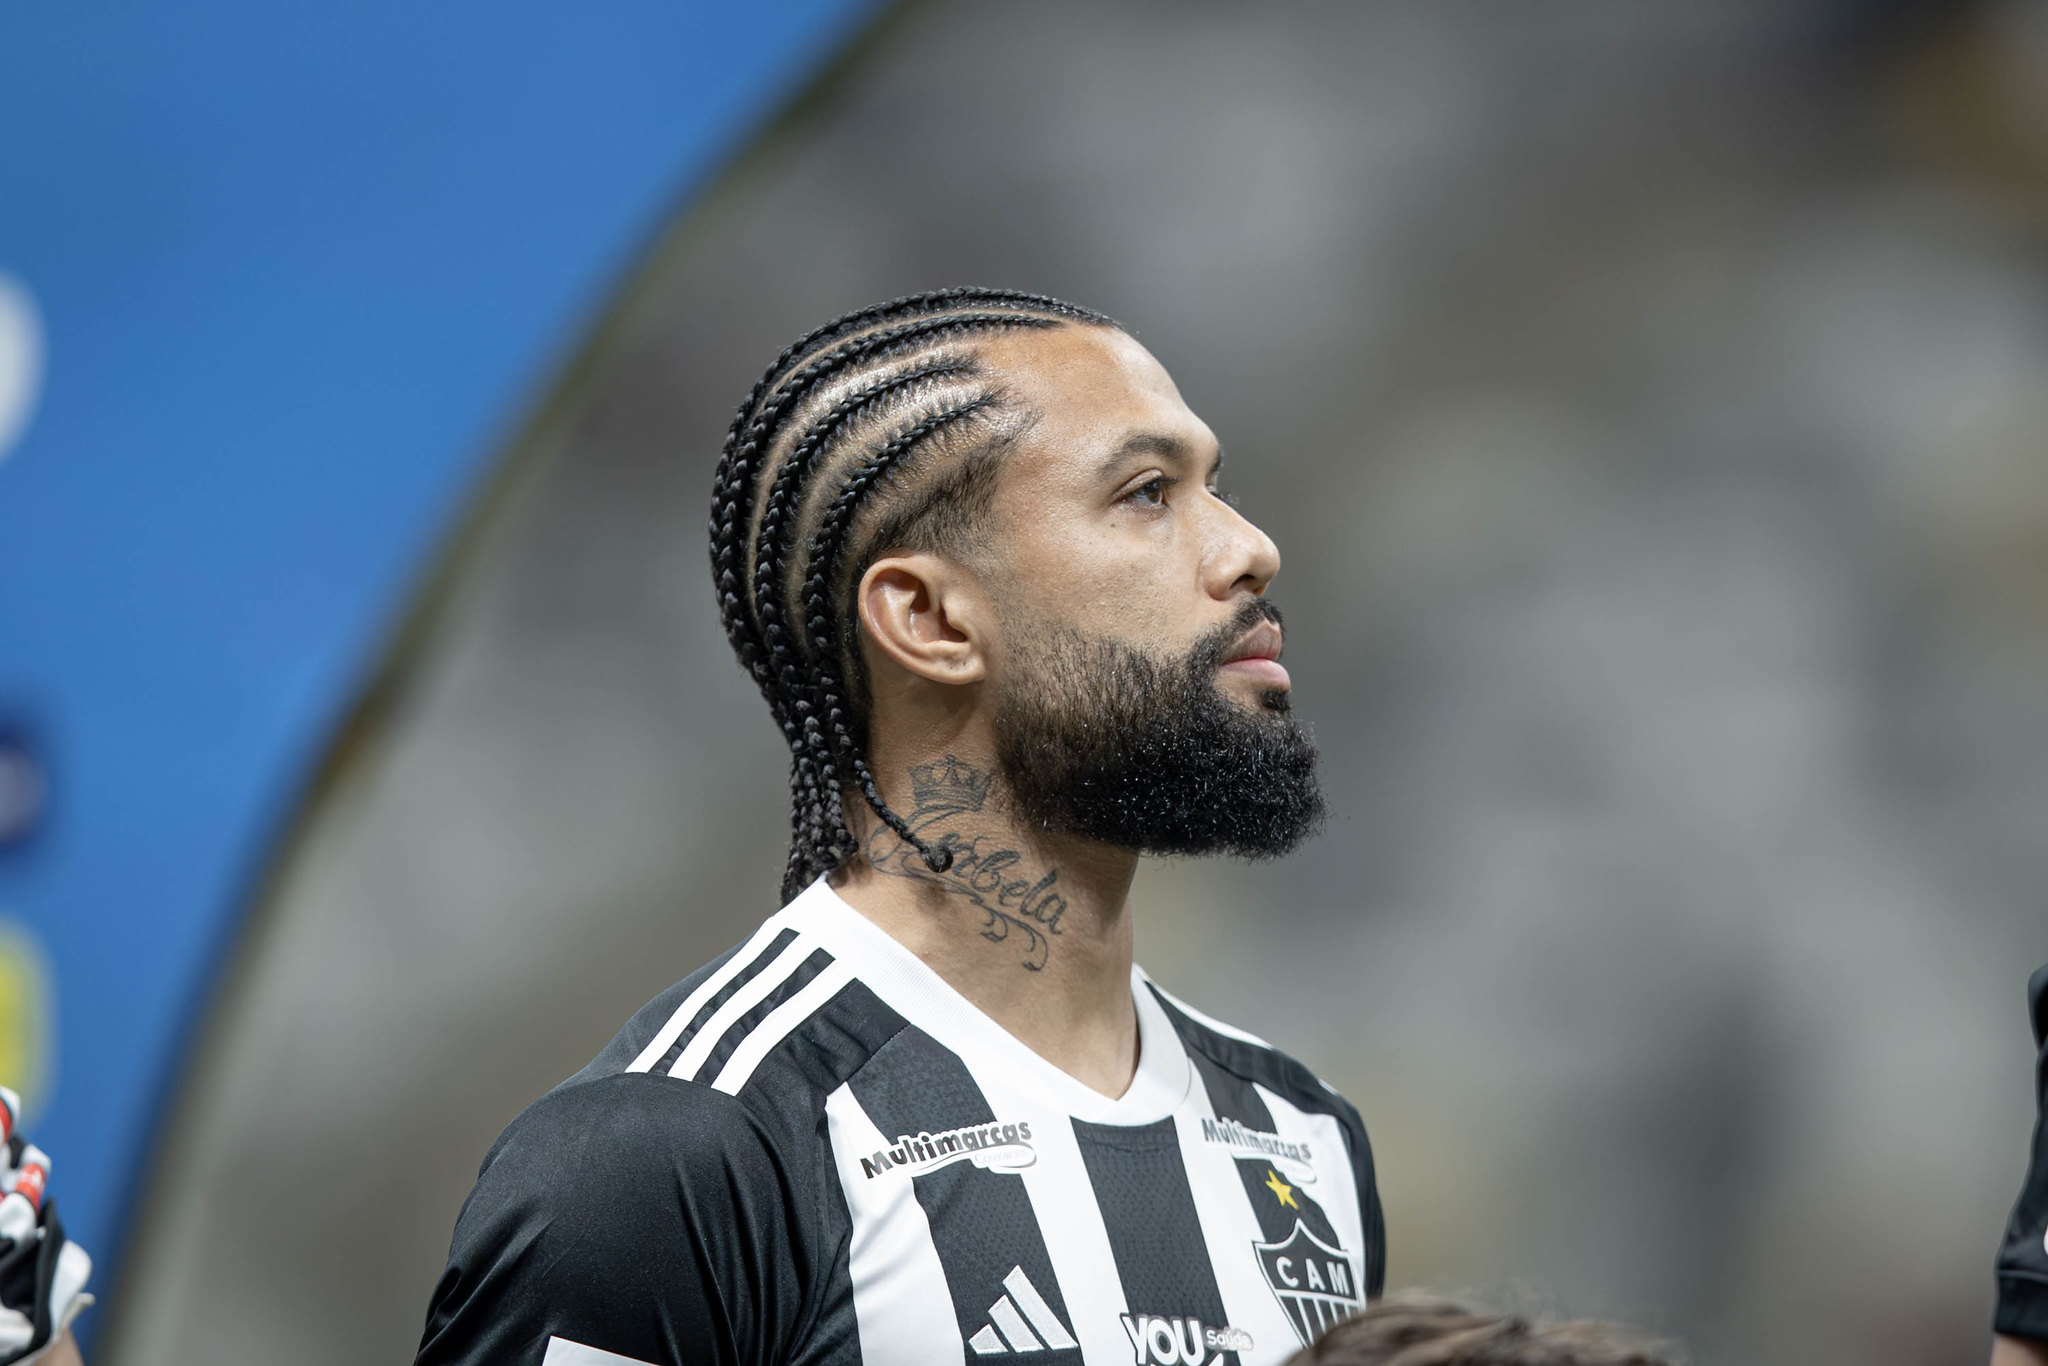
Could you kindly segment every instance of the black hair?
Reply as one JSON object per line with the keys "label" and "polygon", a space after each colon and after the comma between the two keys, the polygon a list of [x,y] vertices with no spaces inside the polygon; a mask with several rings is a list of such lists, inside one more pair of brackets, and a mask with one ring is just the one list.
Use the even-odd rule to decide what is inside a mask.
{"label": "black hair", "polygon": [[963,288],[906,296],[843,315],[790,344],[766,371],[735,415],[714,482],[710,527],[711,568],[724,626],[738,660],[756,681],[791,749],[792,832],[782,891],[785,904],[817,877],[837,870],[856,850],[841,802],[849,785],[937,872],[949,866],[949,852],[923,843],[885,802],[867,763],[866,690],[852,593],[873,554],[893,547],[962,552],[977,534],[1001,451],[1017,430],[1015,405],[981,366],[973,343],[994,333],[1082,324],[1117,327],[1104,315],[1045,296],[1005,290]]}
{"label": "black hair", "polygon": [[1432,1295],[1411,1291],[1397,1293],[1371,1305],[1361,1314],[1336,1324],[1286,1362],[1286,1366],[1533,1366],[1682,1366],[1683,1352],[1674,1344],[1659,1342],[1622,1326],[1590,1321],[1555,1322],[1515,1315],[1500,1315]]}

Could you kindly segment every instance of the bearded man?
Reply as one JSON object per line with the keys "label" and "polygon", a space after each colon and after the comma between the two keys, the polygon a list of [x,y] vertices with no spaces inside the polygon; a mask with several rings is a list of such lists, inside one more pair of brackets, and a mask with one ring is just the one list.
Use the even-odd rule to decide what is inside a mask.
{"label": "bearded man", "polygon": [[517,1117],[486,1159],[433,1297],[419,1363],[817,1363],[918,1366],[1016,1356],[1038,1365],[1278,1363],[1380,1290],[1385,1238],[1366,1134],[1354,1108],[1274,1048],[1177,1002],[1134,965],[1129,891],[1141,854],[1277,856],[1313,832],[1322,814],[1309,738],[1291,714],[1279,612],[1266,598],[1279,551],[1217,488],[1221,450],[1156,360],[1111,319],[1047,297],[972,288],[903,298],[839,318],[785,350],[738,411],[713,490],[711,563],[727,634],[792,747],[793,831],[780,909],[746,942],[647,1005],[590,1065]]}

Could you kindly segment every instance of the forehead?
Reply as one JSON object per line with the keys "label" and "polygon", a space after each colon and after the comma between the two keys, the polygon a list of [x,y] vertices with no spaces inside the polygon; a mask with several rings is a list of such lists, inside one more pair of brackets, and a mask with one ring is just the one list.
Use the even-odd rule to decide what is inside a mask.
{"label": "forehead", "polygon": [[1022,331],[993,339],[979,348],[984,366],[1019,406],[1036,417],[1010,461],[1044,466],[1043,473],[1093,474],[1103,458],[1134,435],[1155,435],[1181,441],[1200,453],[1215,449],[1215,439],[1206,425],[1186,405],[1167,370],[1145,348],[1127,334],[1110,327],[1071,325],[1055,329]]}

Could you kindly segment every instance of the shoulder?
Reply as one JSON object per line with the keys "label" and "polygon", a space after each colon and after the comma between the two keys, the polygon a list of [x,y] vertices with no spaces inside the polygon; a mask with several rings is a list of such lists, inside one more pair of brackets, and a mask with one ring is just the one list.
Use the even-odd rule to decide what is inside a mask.
{"label": "shoulder", "polygon": [[770,918],[747,941],[661,994],[640,1010],[594,1060],[566,1083],[571,1086],[624,1071],[691,1080],[754,1104],[759,1111],[779,1110],[801,1129],[809,1127],[805,1113],[904,1023],[878,999],[799,902]]}
{"label": "shoulder", "polygon": [[745,960],[739,961],[759,935],[728,950],[654,997],[636,1012],[590,1063],[562,1084],[564,1088],[596,1078],[632,1070],[645,1072],[650,1069],[642,1056],[658,1035],[677,1032],[671,1027],[679,1010],[710,987],[714,991],[748,964]]}
{"label": "shoulder", "polygon": [[679,1180],[742,1169],[763,1178],[785,1159],[774,1137],[737,1098],[693,1082],[624,1071],[563,1085],[532,1104],[510,1123],[486,1157],[479,1173],[477,1192],[501,1189],[540,1204],[595,1200],[609,1207],[627,1201],[643,1204],[666,1191],[656,1178],[671,1175]]}
{"label": "shoulder", "polygon": [[1355,1107],[1303,1064],[1257,1036],[1210,1017],[1165,991],[1147,978],[1145,984],[1164,1009],[1186,1048],[1233,1076],[1269,1090],[1304,1112],[1334,1115],[1364,1138],[1363,1124]]}
{"label": "shoulder", "polygon": [[589,1065],[516,1117],[491,1149],[458,1221],[447,1269],[435,1291],[420,1363],[537,1362],[554,1335],[640,1361],[666,1363],[688,1342],[687,1360],[723,1362],[778,1358],[806,1332],[844,1235],[843,1212],[831,1198],[821,1126],[824,1100],[906,1025],[789,910],[772,917],[747,941],[644,1006]]}
{"label": "shoulder", "polygon": [[456,1249],[472,1234],[477,1247],[499,1247],[506,1235],[558,1240],[572,1255],[549,1270],[555,1280],[593,1274],[611,1279],[621,1268],[662,1266],[684,1242],[715,1251],[734,1241],[807,1242],[817,1213],[808,1184],[808,1153],[793,1150],[741,1100],[691,1081],[628,1072],[565,1085],[532,1104],[508,1126],[483,1162],[474,1188],[457,1224]]}
{"label": "shoulder", "polygon": [[511,1243],[559,1242],[566,1257],[548,1262],[545,1279],[561,1283],[585,1276],[613,1279],[622,1269],[660,1266],[686,1241],[709,1247],[737,1237],[802,1239],[811,1202],[798,1198],[797,1165],[749,1109],[733,1098],[692,1082],[628,1072],[563,1086],[528,1107],[507,1127],[482,1164],[475,1186],[458,1220],[453,1255],[494,1253]]}
{"label": "shoulder", "polygon": [[[457,1223],[447,1269],[435,1291],[420,1360],[453,1362],[534,1360],[554,1335],[644,1361],[666,1362],[673,1343],[692,1340],[712,1348],[707,1360],[739,1360],[783,1340],[800,1315],[814,1222],[798,1169],[750,1111],[734,1098],[688,1081],[628,1072],[565,1085],[534,1103],[511,1123],[489,1153]],[[729,1302],[749,1306],[745,1315],[728,1313]]]}

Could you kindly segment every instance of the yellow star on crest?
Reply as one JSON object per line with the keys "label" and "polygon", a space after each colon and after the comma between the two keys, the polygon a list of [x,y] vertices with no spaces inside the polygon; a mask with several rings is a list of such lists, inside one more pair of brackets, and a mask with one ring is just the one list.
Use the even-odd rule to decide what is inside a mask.
{"label": "yellow star on crest", "polygon": [[1292,1187],[1286,1183],[1278,1176],[1277,1171],[1269,1168],[1269,1174],[1266,1186],[1273,1191],[1281,1205],[1292,1208],[1299,1208],[1292,1196]]}

